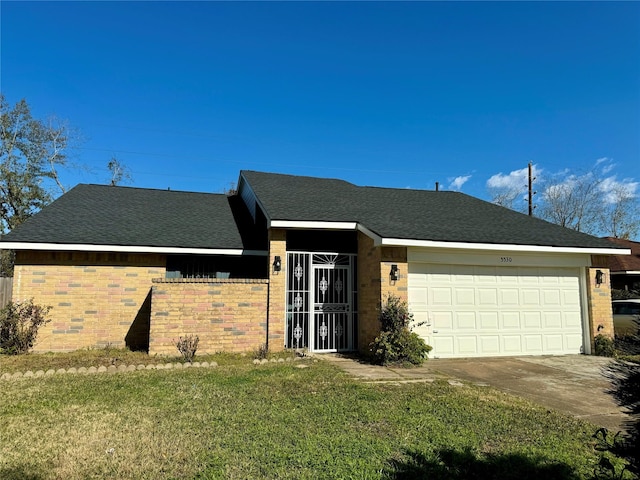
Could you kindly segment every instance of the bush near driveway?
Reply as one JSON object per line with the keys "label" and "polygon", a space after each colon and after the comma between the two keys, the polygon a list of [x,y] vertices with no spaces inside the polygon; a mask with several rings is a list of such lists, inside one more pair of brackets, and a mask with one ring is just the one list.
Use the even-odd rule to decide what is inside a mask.
{"label": "bush near driveway", "polygon": [[97,376],[69,375],[3,382],[3,400],[0,404],[0,478],[78,479],[93,478],[133,479],[182,478],[225,479],[231,478],[326,479],[458,478],[477,470],[476,478],[545,478],[590,479],[597,459],[590,442],[594,426],[486,387],[452,386],[445,382],[402,384],[365,384],[352,379],[331,364],[307,360],[254,366],[249,358],[221,356],[217,370],[161,370]]}

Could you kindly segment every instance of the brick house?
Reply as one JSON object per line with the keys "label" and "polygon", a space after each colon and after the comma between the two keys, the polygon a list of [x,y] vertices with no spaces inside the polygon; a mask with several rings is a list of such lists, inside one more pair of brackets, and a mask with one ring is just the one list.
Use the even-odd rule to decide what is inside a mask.
{"label": "brick house", "polygon": [[377,316],[380,303],[390,293],[407,300],[419,326],[416,330],[434,349],[431,356],[448,357],[590,353],[595,334],[613,335],[607,255],[630,253],[621,246],[533,218],[457,192],[361,187],[342,180],[241,171],[235,196],[80,184],[0,240],[1,247],[17,250],[13,292],[14,302],[33,297],[37,303],[52,305],[51,322],[40,332],[35,351],[61,351],[112,344],[162,354],[176,354],[174,342],[181,335],[198,334],[201,352],[248,351],[267,343],[270,349],[305,348],[318,352],[365,350],[379,330]]}
{"label": "brick house", "polygon": [[622,247],[630,250],[631,255],[613,255],[608,258],[609,262],[608,264],[611,274],[612,289],[640,292],[640,242],[611,237],[606,237],[606,239]]}

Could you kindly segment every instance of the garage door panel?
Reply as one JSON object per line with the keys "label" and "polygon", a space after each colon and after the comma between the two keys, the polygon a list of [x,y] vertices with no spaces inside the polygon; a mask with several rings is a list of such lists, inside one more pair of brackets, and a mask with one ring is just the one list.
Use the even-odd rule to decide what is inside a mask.
{"label": "garage door panel", "polygon": [[540,354],[543,350],[543,337],[540,333],[536,335],[523,335],[523,353],[530,354]]}
{"label": "garage door panel", "polygon": [[456,312],[455,317],[456,321],[454,326],[461,330],[476,330],[477,328],[476,320],[476,316],[475,312]]}
{"label": "garage door panel", "polygon": [[478,291],[478,304],[485,306],[487,305],[496,306],[498,305],[498,288],[478,288],[477,293]]}
{"label": "garage door panel", "polygon": [[545,351],[550,352],[562,352],[564,349],[564,336],[561,334],[548,334],[544,336],[545,347]]}
{"label": "garage door panel", "polygon": [[496,355],[500,353],[500,337],[497,335],[481,335],[479,337],[480,351],[484,354],[492,354]]}
{"label": "garage door panel", "polygon": [[543,289],[542,292],[542,298],[545,306],[553,305],[557,306],[561,304],[561,291],[557,289],[553,290],[549,289]]}
{"label": "garage door panel", "polygon": [[432,336],[432,345],[434,350],[438,351],[440,356],[451,356],[455,355],[454,344],[454,337],[450,336],[437,336],[439,337]]}
{"label": "garage door panel", "polygon": [[477,342],[477,338],[475,335],[471,336],[464,336],[460,335],[456,336],[457,346],[457,352],[462,355],[469,356],[473,356],[478,354]]}
{"label": "garage door panel", "polygon": [[426,309],[428,304],[427,291],[426,284],[423,286],[413,286],[409,287],[409,296],[412,300],[411,299],[412,308],[417,311],[421,311]]}
{"label": "garage door panel", "polygon": [[536,289],[523,288],[521,291],[521,304],[527,306],[540,306],[541,299],[540,298],[540,291]]}
{"label": "garage door panel", "polygon": [[436,306],[440,306],[442,305],[449,306],[453,305],[453,296],[451,287],[433,287],[430,289],[431,293],[431,300],[430,304]]}
{"label": "garage door panel", "polygon": [[580,314],[576,312],[564,312],[564,327],[568,329],[575,330],[581,328],[582,323]]}
{"label": "garage door panel", "polygon": [[500,290],[501,305],[519,305],[519,289],[512,289],[504,288]]}
{"label": "garage door panel", "polygon": [[499,316],[497,311],[492,311],[494,312],[488,311],[490,312],[478,312],[479,324],[479,328],[482,330],[498,330],[499,326]]}
{"label": "garage door panel", "polygon": [[562,295],[563,293],[563,304],[568,305],[574,306],[578,306],[580,304],[580,300],[579,291],[575,290],[563,290]]}
{"label": "garage door panel", "polygon": [[563,329],[563,316],[561,311],[557,311],[555,312],[544,312],[543,316],[544,322],[544,329]]}
{"label": "garage door panel", "polygon": [[522,343],[520,335],[502,335],[502,351],[506,354],[510,354],[514,355],[518,354],[522,352]]}
{"label": "garage door panel", "polygon": [[455,305],[475,305],[476,301],[475,300],[475,290],[472,288],[455,288]]}
{"label": "garage door panel", "polygon": [[568,334],[564,336],[565,344],[565,351],[575,352],[579,352],[583,344],[583,340],[582,335],[578,334]]}
{"label": "garage door panel", "polygon": [[512,329],[518,329],[522,328],[521,321],[521,317],[520,312],[501,312],[502,322],[502,327],[507,330]]}
{"label": "garage door panel", "polygon": [[434,333],[442,333],[442,331],[453,330],[453,311],[441,312],[436,311],[432,312],[431,319],[433,323],[433,329]]}
{"label": "garage door panel", "polygon": [[416,329],[416,333],[427,339],[433,347],[432,355],[437,357],[580,353],[583,343],[579,268],[529,267],[411,264],[409,268],[409,301],[416,320],[431,323],[427,327]]}
{"label": "garage door panel", "polygon": [[531,329],[539,330],[542,326],[542,317],[541,312],[537,311],[532,312],[523,312],[522,316],[523,320],[522,328],[526,330]]}

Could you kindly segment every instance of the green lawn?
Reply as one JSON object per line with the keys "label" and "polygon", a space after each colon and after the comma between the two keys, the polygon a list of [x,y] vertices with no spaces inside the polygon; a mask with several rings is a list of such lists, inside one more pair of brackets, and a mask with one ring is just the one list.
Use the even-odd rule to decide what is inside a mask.
{"label": "green lawn", "polygon": [[593,452],[591,436],[596,427],[486,387],[452,386],[445,382],[402,384],[367,384],[351,379],[330,363],[310,360],[256,366],[246,357],[218,357],[219,368],[209,369],[166,370],[94,375],[71,374],[0,382],[0,479],[172,478],[235,479],[281,478],[298,479],[390,479],[421,478],[570,479],[591,478],[597,457]]}

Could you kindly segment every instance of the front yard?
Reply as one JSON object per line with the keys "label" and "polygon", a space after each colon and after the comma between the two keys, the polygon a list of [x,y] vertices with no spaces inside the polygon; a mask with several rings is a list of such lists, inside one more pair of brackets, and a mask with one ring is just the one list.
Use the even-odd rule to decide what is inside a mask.
{"label": "front yard", "polygon": [[157,370],[95,375],[68,374],[0,382],[0,479],[173,478],[234,479],[280,478],[301,479],[380,479],[431,478],[570,479],[591,478],[597,458],[592,449],[593,426],[486,387],[452,386],[445,382],[402,384],[367,384],[351,379],[331,364],[309,360],[254,366],[249,357],[217,357],[219,367],[211,369]]}

